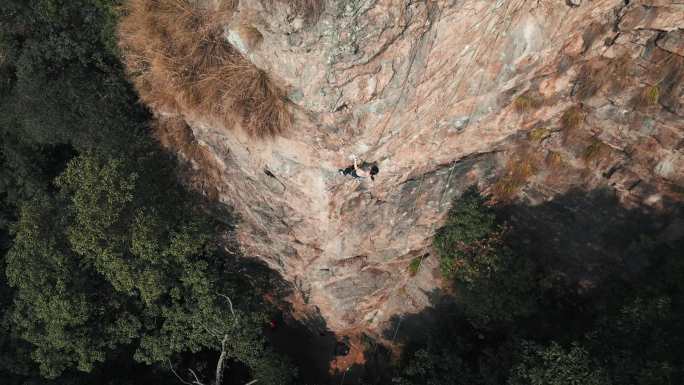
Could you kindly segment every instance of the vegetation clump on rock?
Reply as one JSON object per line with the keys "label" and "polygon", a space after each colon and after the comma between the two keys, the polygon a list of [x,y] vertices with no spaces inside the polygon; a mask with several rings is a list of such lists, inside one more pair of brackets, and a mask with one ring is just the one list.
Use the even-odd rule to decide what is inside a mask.
{"label": "vegetation clump on rock", "polygon": [[[160,113],[185,114],[199,113],[211,116],[229,129],[237,122],[251,135],[257,137],[277,136],[290,126],[291,116],[286,99],[286,94],[269,76],[265,71],[256,67],[245,56],[229,43],[224,34],[225,25],[230,21],[235,5],[232,1],[210,2],[199,2],[188,0],[127,0],[124,6],[125,12],[119,27],[120,46],[128,72],[143,101]],[[257,45],[261,33],[252,26],[245,25],[239,29]]]}

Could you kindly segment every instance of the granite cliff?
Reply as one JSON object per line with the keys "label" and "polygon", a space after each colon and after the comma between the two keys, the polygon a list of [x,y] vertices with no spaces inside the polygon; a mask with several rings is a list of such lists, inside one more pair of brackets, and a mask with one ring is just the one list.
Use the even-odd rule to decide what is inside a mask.
{"label": "granite cliff", "polygon": [[[443,220],[453,200],[469,186],[476,185],[496,202],[521,202],[533,208],[571,191],[607,191],[622,207],[667,213],[671,203],[684,199],[684,4],[661,0],[533,0],[462,0],[458,1],[364,0],[292,2],[244,0],[229,2],[184,2],[209,13],[220,12],[221,38],[265,76],[289,115],[273,135],[255,136],[245,127],[250,119],[224,120],[211,110],[192,108],[167,95],[168,102],[146,100],[160,120],[159,139],[194,166],[191,182],[210,197],[233,207],[240,219],[236,234],[246,254],[258,258],[280,273],[296,289],[300,311],[320,314],[330,329],[342,333],[383,331],[393,315],[415,313],[431,305],[431,294],[440,284],[437,256],[431,251],[431,238]],[[376,180],[356,180],[338,174],[338,169],[351,165],[351,154],[380,167]],[[579,200],[570,209],[578,215],[592,216],[598,209]],[[664,233],[681,231],[682,222],[663,222]],[[569,231],[550,215],[548,232]],[[144,85],[139,79],[135,85],[163,93],[163,81]],[[407,269],[415,259],[421,264],[417,272]],[[151,39],[132,44],[156,44]]]}

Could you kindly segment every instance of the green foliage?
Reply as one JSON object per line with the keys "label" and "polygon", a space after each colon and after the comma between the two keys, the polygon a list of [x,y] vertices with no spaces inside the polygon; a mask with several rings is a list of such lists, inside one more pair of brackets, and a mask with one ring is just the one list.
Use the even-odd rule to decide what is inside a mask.
{"label": "green foliage", "polygon": [[470,264],[464,266],[466,259],[476,257],[480,248],[478,246],[487,240],[491,234],[498,230],[495,221],[495,215],[491,209],[485,205],[485,199],[472,187],[466,191],[454,204],[448,215],[445,225],[439,229],[434,238],[434,246],[439,253],[441,262],[440,266],[444,276],[452,276],[458,270],[463,278],[467,281],[478,275],[477,266]]}
{"label": "green foliage", "polygon": [[458,297],[466,312],[473,322],[481,326],[496,322],[508,322],[517,317],[529,314],[534,308],[534,265],[528,259],[518,257],[504,242],[505,229],[497,224],[493,210],[485,204],[485,200],[475,189],[469,189],[454,204],[447,218],[446,224],[436,234],[434,244],[440,255],[442,272],[455,281],[458,289]]}
{"label": "green foliage", "polygon": [[[33,345],[33,357],[46,377],[53,378],[74,366],[83,371],[91,371],[96,364],[104,361],[117,350],[129,345],[136,347],[135,359],[147,363],[164,362],[177,353],[218,347],[224,335],[228,335],[227,351],[229,356],[245,363],[267,375],[266,365],[277,364],[270,371],[276,371],[281,379],[290,370],[265,349],[260,332],[265,316],[249,311],[250,297],[238,293],[235,281],[210,264],[206,257],[211,255],[211,228],[182,201],[156,201],[150,199],[137,176],[123,160],[103,158],[94,154],[86,154],[73,159],[55,182],[61,191],[57,199],[41,198],[24,205],[15,232],[15,242],[7,257],[7,275],[10,283],[17,291],[13,319],[22,338]],[[223,296],[233,297],[238,308],[234,316]]]}
{"label": "green foliage", "polygon": [[[265,308],[250,285],[230,267],[215,246],[218,228],[177,183],[173,161],[161,154],[147,134],[149,117],[124,75],[116,48],[116,24],[120,0],[7,0],[0,3],[0,258],[6,274],[0,277],[0,376],[21,382],[48,383],[36,377],[38,371],[58,383],[107,383],[126,374],[108,371],[109,367],[134,368],[136,381],[145,377],[136,361],[153,365],[201,351],[218,350],[225,335],[228,359],[247,363],[260,383],[287,384],[294,374],[288,363],[268,349],[261,334]],[[148,365],[143,371],[160,380],[169,378]],[[78,374],[74,370],[87,371],[89,375]]]}
{"label": "green foliage", "polygon": [[455,385],[462,384],[472,384],[473,377],[464,361],[457,355],[453,354],[448,350],[444,349],[436,351],[432,351],[425,349],[420,349],[409,358],[400,375],[394,382],[400,385],[436,385],[451,384]]}
{"label": "green foliage", "polygon": [[531,315],[538,307],[536,298],[534,266],[531,262],[518,257],[508,249],[504,248],[492,255],[485,263],[479,263],[479,269],[492,274],[487,277],[481,276],[471,283],[458,285],[462,292],[458,296],[468,317],[476,326],[484,327],[493,323],[510,322],[517,318]]}
{"label": "green foliage", "polygon": [[626,383],[643,385],[670,384],[680,383],[684,375],[684,323],[684,310],[681,306],[684,295],[684,262],[681,258],[681,251],[684,243],[681,239],[669,247],[657,244],[647,237],[635,241],[624,258],[633,259],[646,258],[650,265],[645,271],[638,287],[620,284],[615,286],[612,291],[614,297],[620,298],[620,301],[611,300],[599,318],[593,330],[587,334],[586,344],[594,355],[603,360],[608,373],[615,383]]}
{"label": "green foliage", "polygon": [[[32,354],[35,361],[40,364],[42,374],[53,379],[69,366],[78,362],[80,370],[91,370],[94,363],[103,361],[108,335],[103,335],[104,339],[92,341],[86,333],[86,324],[91,318],[98,319],[88,304],[88,293],[77,289],[78,286],[89,287],[88,276],[79,273],[79,266],[76,260],[70,257],[59,235],[51,230],[61,224],[53,203],[47,198],[42,198],[25,205],[22,209],[20,220],[15,229],[16,233],[14,245],[7,256],[7,275],[9,283],[17,290],[13,315],[13,320],[21,337],[34,346]],[[99,335],[104,330],[95,330]]]}
{"label": "green foliage", "polygon": [[549,347],[542,347],[529,343],[523,343],[520,361],[513,369],[509,381],[509,385],[607,385],[611,383],[601,368],[591,361],[588,351],[576,344],[572,345],[568,350],[553,342]]}
{"label": "green foliage", "polygon": [[[411,384],[436,383],[460,383],[464,377],[469,384],[549,385],[585,385],[632,384],[636,385],[679,384],[684,378],[684,309],[684,261],[681,257],[682,239],[658,241],[659,236],[643,234],[622,248],[624,265],[611,266],[615,271],[597,288],[579,293],[577,283],[568,285],[562,273],[537,262],[520,251],[525,240],[512,239],[513,230],[502,231],[492,216],[485,216],[493,209],[486,207],[483,199],[467,194],[456,202],[450,215],[461,215],[458,223],[448,218],[447,225],[454,222],[458,225],[440,230],[434,243],[442,255],[452,259],[456,298],[455,311],[431,331],[428,339],[413,341],[412,352],[402,363],[396,374],[398,383]],[[441,367],[450,367],[454,373],[467,373],[449,378]],[[453,242],[446,242],[448,231],[467,235],[449,234]]]}
{"label": "green foliage", "polygon": [[0,111],[0,127],[19,135],[23,141],[38,144],[53,144],[68,143],[80,148],[96,146],[103,151],[114,149],[130,151],[130,147],[140,144],[146,119],[144,111],[136,102],[136,97],[125,78],[115,50],[116,35],[114,29],[116,22],[115,8],[119,0],[6,0],[0,6],[0,50],[6,53]]}
{"label": "green foliage", "polygon": [[418,272],[420,268],[422,261],[423,257],[417,257],[413,259],[412,259],[408,267],[409,274],[413,277],[413,276],[417,275]]}

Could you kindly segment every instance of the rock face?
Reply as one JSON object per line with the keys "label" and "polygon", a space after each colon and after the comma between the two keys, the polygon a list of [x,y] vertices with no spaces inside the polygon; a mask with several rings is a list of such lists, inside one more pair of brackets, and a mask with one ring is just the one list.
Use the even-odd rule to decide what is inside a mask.
{"label": "rock face", "polygon": [[[264,261],[295,286],[310,309],[320,313],[330,329],[341,332],[382,331],[392,315],[417,312],[430,305],[430,294],[439,287],[438,258],[431,250],[431,237],[440,226],[454,198],[472,184],[499,200],[538,205],[570,190],[608,189],[626,207],[662,210],[684,197],[684,5],[662,0],[527,1],[509,0],[444,0],[420,2],[408,0],[326,0],[321,14],[303,18],[281,3],[242,0],[225,29],[226,39],[288,92],[295,123],[285,134],[272,139],[253,139],[238,127],[224,127],[205,115],[183,114],[200,149],[187,157],[202,156],[196,171],[211,174],[211,188],[218,199],[233,206],[240,216],[239,238],[247,253]],[[375,180],[356,180],[338,174],[338,169],[351,165],[351,154],[378,165],[380,171]],[[418,257],[421,266],[414,277],[407,266]],[[244,35],[245,29],[262,34],[258,42]]]}

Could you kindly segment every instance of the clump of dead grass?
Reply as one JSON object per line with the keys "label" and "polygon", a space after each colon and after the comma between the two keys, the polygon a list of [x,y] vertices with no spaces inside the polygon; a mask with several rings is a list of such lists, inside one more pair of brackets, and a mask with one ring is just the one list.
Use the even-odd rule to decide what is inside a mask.
{"label": "clump of dead grass", "polygon": [[546,162],[547,167],[553,171],[557,171],[561,169],[565,166],[565,162],[561,153],[554,151],[549,151],[545,159],[545,164]]}
{"label": "clump of dead grass", "polygon": [[543,127],[539,127],[533,129],[529,131],[527,136],[530,141],[539,143],[540,142],[547,138],[551,135],[551,131],[548,129]]}
{"label": "clump of dead grass", "polygon": [[560,121],[561,127],[564,131],[568,131],[577,128],[584,122],[585,114],[581,106],[577,105],[569,108],[565,110],[561,116]]}
{"label": "clump of dead grass", "polygon": [[205,195],[211,200],[218,200],[219,192],[215,186],[219,186],[221,182],[222,169],[209,150],[198,142],[188,124],[179,116],[166,117],[160,116],[152,125],[152,134],[162,147],[181,160],[181,176],[187,184]]}
{"label": "clump of dead grass", "polygon": [[513,101],[513,105],[515,109],[518,113],[525,113],[539,108],[542,104],[542,100],[538,97],[534,95],[531,92],[527,92],[516,97]]}
{"label": "clump of dead grass", "polygon": [[608,145],[596,138],[593,138],[590,144],[586,147],[582,153],[582,158],[586,164],[594,163],[606,158],[610,153],[610,148]]}
{"label": "clump of dead grass", "polygon": [[192,158],[195,150],[196,141],[191,129],[184,120],[178,117],[163,117],[155,120],[152,126],[152,133],[156,140],[160,143],[162,147],[173,153],[178,154],[187,158]]}
{"label": "clump of dead grass", "polygon": [[642,90],[640,94],[639,101],[640,106],[650,106],[657,105],[660,99],[661,90],[659,85],[652,85],[654,86],[647,87]]}
{"label": "clump of dead grass", "polygon": [[[226,0],[215,2],[191,0],[128,0],[119,28],[120,45],[124,56],[124,61],[143,102],[159,110],[176,113],[192,112],[211,115],[230,128],[237,119],[250,135],[257,137],[276,136],[289,126],[291,116],[286,100],[286,93],[275,84],[266,73],[255,66],[225,40],[222,28],[231,18],[235,5],[234,0]],[[259,39],[254,29],[249,39]]]}
{"label": "clump of dead grass", "polygon": [[506,200],[512,198],[527,182],[537,171],[537,162],[535,157],[530,153],[525,153],[508,161],[505,170],[505,174],[493,185],[492,190],[493,194],[498,198],[502,200]]}
{"label": "clump of dead grass", "polygon": [[627,55],[623,55],[613,59],[590,62],[583,66],[576,80],[577,83],[575,91],[575,95],[581,100],[587,99],[597,94],[599,90],[603,89],[613,93],[622,91],[629,83],[631,78],[631,69],[634,61]]}

